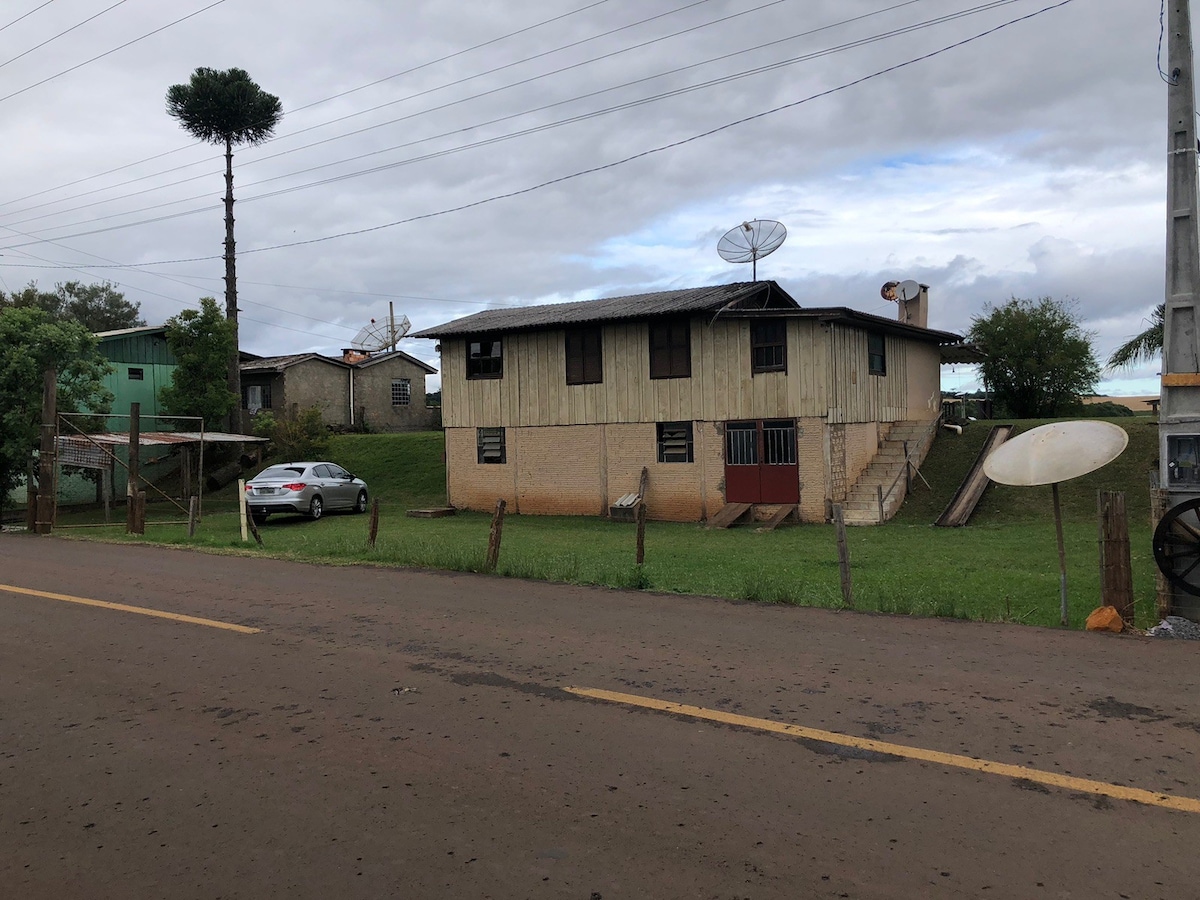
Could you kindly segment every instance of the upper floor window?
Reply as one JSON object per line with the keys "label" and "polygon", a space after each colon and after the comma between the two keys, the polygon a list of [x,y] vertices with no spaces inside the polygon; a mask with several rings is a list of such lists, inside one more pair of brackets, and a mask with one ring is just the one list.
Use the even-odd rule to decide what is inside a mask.
{"label": "upper floor window", "polygon": [[755,319],[750,321],[751,349],[751,363],[752,373],[758,373],[779,371],[786,372],[786,322],[782,319]]}
{"label": "upper floor window", "polygon": [[583,384],[602,383],[603,377],[601,327],[590,327],[566,330],[565,335],[566,384]]}
{"label": "upper floor window", "polygon": [[498,336],[485,336],[468,339],[467,347],[466,375],[468,379],[503,378],[502,342]]}
{"label": "upper floor window", "polygon": [[411,405],[411,379],[393,379],[391,382],[391,402],[393,406]]}
{"label": "upper floor window", "polygon": [[144,372],[143,368],[138,368],[132,367],[128,369],[128,380],[144,380]]}
{"label": "upper floor window", "polygon": [[884,335],[877,333],[869,333],[867,338],[869,374],[873,375],[886,376],[886,347]]}
{"label": "upper floor window", "polygon": [[690,353],[690,323],[686,318],[649,323],[649,345],[650,375],[651,379],[668,378],[685,378],[691,376]]}

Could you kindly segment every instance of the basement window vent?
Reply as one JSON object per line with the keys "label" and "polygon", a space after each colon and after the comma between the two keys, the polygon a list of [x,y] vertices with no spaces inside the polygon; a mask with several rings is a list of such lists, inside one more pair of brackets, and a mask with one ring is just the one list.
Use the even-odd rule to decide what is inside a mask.
{"label": "basement window vent", "polygon": [[658,423],[657,430],[658,462],[663,463],[690,463],[694,461],[693,422],[672,422]]}
{"label": "basement window vent", "polygon": [[505,428],[477,428],[477,458],[479,464],[504,464],[506,460]]}

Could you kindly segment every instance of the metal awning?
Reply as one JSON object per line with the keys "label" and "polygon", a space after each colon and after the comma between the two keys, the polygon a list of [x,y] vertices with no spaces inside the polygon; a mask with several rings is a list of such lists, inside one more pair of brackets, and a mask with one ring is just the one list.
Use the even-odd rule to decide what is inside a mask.
{"label": "metal awning", "polygon": [[[119,433],[106,432],[86,435],[59,435],[57,443],[58,462],[63,465],[91,468],[108,468],[110,448],[127,447],[130,442],[129,432]],[[266,443],[268,439],[260,437],[220,432],[142,432],[139,436],[139,446],[147,447],[179,445],[233,443]]]}

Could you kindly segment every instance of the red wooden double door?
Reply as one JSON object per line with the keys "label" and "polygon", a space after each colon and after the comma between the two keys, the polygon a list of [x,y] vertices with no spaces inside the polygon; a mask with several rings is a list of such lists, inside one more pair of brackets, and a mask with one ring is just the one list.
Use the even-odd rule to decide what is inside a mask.
{"label": "red wooden double door", "polygon": [[794,420],[729,421],[725,427],[725,463],[726,503],[790,504],[799,502],[799,481],[796,424]]}

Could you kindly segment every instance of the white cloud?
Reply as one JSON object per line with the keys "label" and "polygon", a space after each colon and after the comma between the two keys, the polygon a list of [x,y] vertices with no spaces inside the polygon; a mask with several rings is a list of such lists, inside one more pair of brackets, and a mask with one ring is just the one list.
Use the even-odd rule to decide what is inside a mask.
{"label": "white cloud", "polygon": [[[767,6],[760,0],[599,3],[540,0],[517,4],[348,0],[336,6],[305,0],[252,3],[226,3],[0,103],[8,138],[0,147],[0,289],[74,278],[116,280],[154,321],[223,288],[220,150],[194,145],[164,112],[164,92],[198,66],[243,67],[288,110],[273,143],[236,151],[238,267],[245,348],[263,353],[340,349],[367,318],[384,314],[389,296],[421,328],[494,305],[572,299],[748,277],[714,254],[720,233],[747,218],[776,218],[788,225],[789,241],[759,267],[805,303],[886,311],[877,291],[883,279],[914,276],[932,285],[934,326],[963,331],[986,304],[1016,296],[1076,297],[1102,357],[1134,332],[1163,293],[1165,89],[1155,70],[1159,11],[1117,0],[1077,1],[914,65],[662,152],[503,200],[437,214],[652,150],[845,84],[1042,8],[1030,0],[562,126],[553,123],[809,54],[970,7],[968,0],[924,0],[884,13],[888,0],[792,0]],[[3,68],[5,96],[206,6],[206,0],[171,4],[127,3]],[[6,51],[16,54],[104,9],[103,0],[59,0],[5,31]],[[284,249],[251,251],[428,216],[406,224]],[[469,149],[458,148],[538,125],[555,127]],[[134,269],[96,266],[196,258],[200,261]],[[413,342],[409,349],[434,362],[432,343]],[[868,13],[873,17],[805,35],[815,29]]]}

